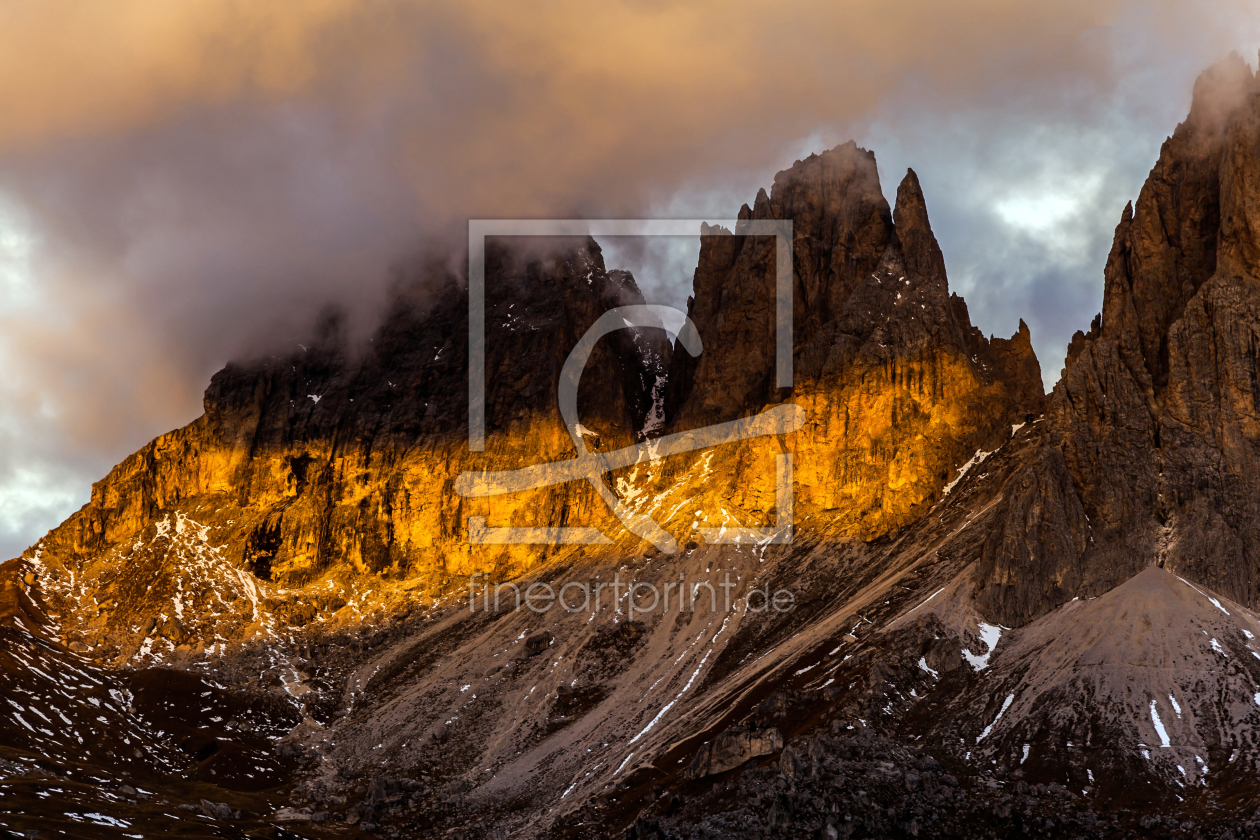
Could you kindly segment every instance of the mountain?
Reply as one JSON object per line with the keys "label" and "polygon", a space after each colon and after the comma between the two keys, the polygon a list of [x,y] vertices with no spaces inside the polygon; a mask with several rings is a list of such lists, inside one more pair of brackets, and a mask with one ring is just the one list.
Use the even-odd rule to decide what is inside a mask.
{"label": "mountain", "polygon": [[[568,422],[555,411],[571,350],[612,308],[645,304],[632,276],[606,266],[593,239],[492,239],[486,254],[486,449],[469,451],[467,284],[436,263],[402,279],[393,308],[366,346],[354,346],[330,317],[308,347],[221,370],[208,387],[202,418],[143,447],[93,487],[92,501],[21,557],[1,566],[0,825],[57,836],[450,837],[1245,837],[1257,833],[1260,780],[1260,596],[1254,585],[1259,251],[1254,240],[1260,84],[1236,55],[1200,77],[1189,116],[1168,140],[1136,203],[1124,211],[1104,273],[1104,311],[1071,341],[1062,378],[1047,398],[1026,324],[1009,339],[984,338],[949,285],[917,175],[907,172],[889,209],[873,154],[850,143],[795,163],[739,212],[734,230],[705,226],[685,327],[662,319],[615,330],[593,345]],[[792,221],[792,386],[778,387],[776,348],[777,245],[755,223]],[[531,489],[516,470],[558,461],[576,480]],[[500,528],[533,538],[584,528],[579,543],[509,544]]]}
{"label": "mountain", "polygon": [[1103,310],[1088,332],[1073,336],[1064,372],[1050,399],[1051,441],[1040,457],[1059,480],[1011,488],[1005,519],[983,557],[981,602],[991,619],[1019,625],[1076,597],[1100,595],[1154,562],[1246,604],[1256,604],[1260,589],[1257,449],[1256,286],[1255,179],[1258,165],[1255,80],[1246,64],[1235,55],[1199,78],[1189,116],[1166,142],[1135,206],[1125,208],[1105,270]]}
{"label": "mountain", "polygon": [[[791,219],[793,224],[794,388],[782,395],[773,388],[775,320],[766,313],[775,296],[773,241],[709,229],[703,239],[688,313],[712,349],[696,358],[674,351],[670,416],[680,428],[725,420],[785,399],[805,409],[809,422],[790,444],[796,453],[796,506],[804,521],[817,517],[850,538],[876,539],[920,518],[938,500],[954,469],[980,449],[994,449],[1028,413],[1042,413],[1044,400],[1039,369],[1026,324],[1010,339],[988,340],[970,324],[965,302],[949,293],[943,257],[932,233],[917,176],[910,170],[897,189],[895,210],[891,213],[881,191],[874,156],[850,143],[800,162],[776,176],[772,196],[760,191],[753,208],[741,207],[739,220]],[[721,495],[740,503],[750,478],[737,465]]]}

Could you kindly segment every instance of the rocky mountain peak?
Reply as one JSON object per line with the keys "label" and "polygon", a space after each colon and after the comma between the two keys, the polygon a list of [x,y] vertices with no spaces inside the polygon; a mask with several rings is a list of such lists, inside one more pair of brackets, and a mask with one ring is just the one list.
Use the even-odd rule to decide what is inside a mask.
{"label": "rocky mountain peak", "polygon": [[1205,281],[1217,271],[1218,252],[1235,266],[1254,265],[1256,253],[1251,227],[1254,216],[1245,197],[1257,153],[1248,147],[1248,138],[1255,138],[1254,115],[1256,84],[1249,67],[1234,53],[1205,72],[1197,80],[1190,115],[1167,139],[1135,205],[1127,207],[1117,227],[1105,271],[1101,334],[1117,341],[1126,362],[1145,390],[1161,389],[1167,377],[1166,342],[1169,326]]}
{"label": "rocky mountain peak", "polygon": [[1250,605],[1260,596],[1260,549],[1254,524],[1260,520],[1260,427],[1254,419],[1260,393],[1255,371],[1260,329],[1260,287],[1256,282],[1260,220],[1260,92],[1249,67],[1235,54],[1199,77],[1189,118],[1168,138],[1136,202],[1124,208],[1104,272],[1104,306],[1087,333],[1078,331],[1069,348],[1067,364],[1049,405],[1050,450],[1042,454],[1053,482],[1009,488],[1011,516],[1036,494],[1042,499],[1015,530],[988,546],[979,573],[980,600],[995,620],[1020,624],[1079,594],[1096,596],[1155,562]]}
{"label": "rocky mountain peak", "polygon": [[907,272],[924,277],[945,277],[944,257],[930,226],[925,202],[917,174],[909,168],[898,188],[893,216],[894,224]]}
{"label": "rocky mountain peak", "polygon": [[1260,186],[1260,148],[1256,147],[1260,134],[1260,80],[1250,76],[1243,63],[1241,69],[1237,70],[1226,102],[1236,103],[1227,121],[1222,154],[1220,178],[1220,226],[1218,258],[1220,272],[1238,276],[1255,277],[1260,263],[1260,201],[1257,197],[1257,190]]}
{"label": "rocky mountain peak", "polygon": [[[874,155],[850,142],[823,153],[813,155],[776,174],[770,194],[760,188],[752,206],[742,206],[738,219],[791,219],[793,224],[794,293],[793,298],[794,343],[798,349],[838,314],[858,281],[876,268],[892,238],[892,215],[881,191]],[[733,236],[723,229],[706,228],[702,233],[700,258],[694,279],[689,314],[710,350],[696,360],[677,352],[670,378],[671,413],[676,425],[691,426],[732,417],[780,398],[772,386],[775,283],[773,238]]]}
{"label": "rocky mountain peak", "polygon": [[1235,52],[1231,52],[1228,56],[1202,72],[1194,84],[1191,106],[1187,118],[1178,129],[1183,127],[1207,141],[1217,138],[1227,129],[1227,124],[1236,111],[1256,92],[1254,75],[1248,64]]}
{"label": "rocky mountain peak", "polygon": [[[939,498],[955,469],[979,449],[994,449],[1028,411],[1040,412],[1043,398],[1039,367],[1025,327],[1013,339],[989,341],[969,323],[965,304],[949,292],[942,252],[931,230],[922,189],[914,172],[909,170],[898,190],[895,212],[883,196],[874,154],[850,142],[800,161],[776,175],[771,193],[760,191],[751,208],[741,208],[740,219],[791,219],[793,226],[793,336],[795,381],[789,394],[774,389],[774,240],[706,228],[689,312],[706,344],[698,359],[674,352],[669,410],[673,428],[688,428],[747,415],[787,399],[806,409],[811,422],[787,446],[809,454],[799,460],[797,509],[816,510],[828,525],[854,535],[875,536],[906,523]],[[724,496],[753,510],[765,509],[748,467],[732,465],[725,475]]]}

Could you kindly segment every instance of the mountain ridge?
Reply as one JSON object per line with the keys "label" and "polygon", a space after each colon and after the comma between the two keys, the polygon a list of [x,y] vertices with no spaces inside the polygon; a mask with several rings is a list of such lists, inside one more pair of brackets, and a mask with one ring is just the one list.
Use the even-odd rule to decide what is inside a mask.
{"label": "mountain ridge", "polygon": [[[1018,625],[1079,594],[1096,595],[1134,575],[1154,559],[1243,603],[1254,604],[1258,595],[1255,535],[1260,512],[1251,500],[1257,467],[1254,369],[1256,263],[1216,255],[1251,253],[1247,201],[1235,188],[1256,170],[1257,84],[1246,64],[1235,54],[1200,77],[1189,117],[1170,136],[1136,204],[1125,208],[1106,267],[1103,310],[1088,334],[1073,336],[1063,376],[1050,397],[1047,417],[1054,431],[1053,451],[1044,456],[1057,472],[1060,459],[1072,479],[1053,488],[1023,490],[1021,496],[1039,492],[1053,510],[1074,511],[1045,524],[1043,539],[1027,526],[1017,544],[1028,546],[1035,558],[1030,564],[995,543],[986,553],[986,575],[1000,583],[981,595],[987,613],[997,620]],[[1013,577],[1015,565],[1023,566],[1035,579]]]}
{"label": "mountain ridge", "polygon": [[[94,488],[92,503],[4,571],[14,622],[0,665],[31,687],[52,661],[125,680],[133,702],[116,711],[170,751],[177,772],[140,768],[166,798],[188,797],[187,781],[208,784],[205,817],[246,829],[400,836],[672,837],[727,836],[1191,836],[1188,819],[1222,837],[1260,819],[1249,803],[1260,791],[1260,652],[1252,542],[1257,518],[1260,310],[1254,231],[1260,100],[1252,70],[1235,55],[1201,77],[1189,116],[1167,141],[1137,202],[1124,210],[1104,273],[1104,311],[1070,346],[1063,376],[1047,399],[1026,323],[1009,339],[985,339],[949,285],[917,176],[908,170],[889,208],[872,154],[851,143],[795,163],[739,212],[735,231],[704,227],[689,314],[706,346],[695,358],[655,330],[627,329],[597,351],[578,391],[582,438],[598,454],[641,443],[644,457],[607,475],[620,503],[678,536],[678,552],[661,552],[622,532],[594,492],[564,487],[502,500],[467,500],[451,492],[456,474],[573,457],[573,438],[555,416],[556,380],[569,349],[607,307],[642,300],[631,276],[606,268],[593,240],[572,240],[538,252],[499,242],[487,255],[488,452],[466,453],[466,303],[455,277],[423,312],[400,301],[364,361],[348,362],[330,333],[309,350],[216,374],[202,419],[147,446]],[[743,222],[793,219],[795,380],[790,391],[773,387],[774,240],[740,235]],[[790,404],[805,412],[802,429],[666,459],[652,453],[656,438]],[[611,535],[610,544],[536,548],[467,544],[472,515],[499,527],[589,526]],[[578,584],[616,585],[606,609],[488,608],[490,593]],[[186,679],[237,716],[194,738],[162,706],[154,682]],[[0,709],[0,757],[20,767],[45,742],[20,714],[47,697]],[[639,609],[625,588],[683,583],[715,593],[688,608]],[[263,782],[208,782],[269,742],[277,750]],[[126,817],[175,832],[189,822],[133,796]],[[775,465],[792,464],[792,541],[742,535],[786,532]],[[791,610],[755,609],[755,592],[792,594]],[[66,818],[45,811],[28,817],[31,827],[63,826]]]}

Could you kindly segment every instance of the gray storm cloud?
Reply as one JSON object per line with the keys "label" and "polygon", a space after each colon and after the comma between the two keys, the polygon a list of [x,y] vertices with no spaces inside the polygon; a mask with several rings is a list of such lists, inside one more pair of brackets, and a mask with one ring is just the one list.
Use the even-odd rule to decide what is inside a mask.
{"label": "gray storm cloud", "polygon": [[[90,482],[146,440],[196,417],[208,375],[226,360],[291,345],[331,303],[366,327],[386,299],[397,267],[438,248],[457,256],[469,217],[729,217],[794,159],[854,137],[877,152],[889,191],[907,165],[919,171],[951,274],[981,328],[1008,335],[1025,316],[1050,379],[1056,376],[1067,338],[1099,309],[1102,261],[1123,201],[1133,197],[1163,138],[1186,110],[1195,74],[1228,51],[1255,48],[1257,3],[997,2],[697,3],[636,2],[523,4],[314,1],[302,4],[138,0],[109,4],[12,3],[0,10],[0,389],[0,555],[14,555],[86,499]],[[678,305],[686,298],[697,242],[603,242],[609,263],[632,268],[651,297]]]}

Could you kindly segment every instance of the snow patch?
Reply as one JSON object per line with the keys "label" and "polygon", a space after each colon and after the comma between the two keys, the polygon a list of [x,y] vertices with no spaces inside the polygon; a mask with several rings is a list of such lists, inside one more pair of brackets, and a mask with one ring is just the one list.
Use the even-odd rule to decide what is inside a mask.
{"label": "snow patch", "polygon": [[664,410],[666,377],[662,375],[657,375],[651,391],[651,407],[645,419],[644,425],[641,431],[645,434],[655,431],[664,426],[665,418]]}
{"label": "snow patch", "polygon": [[1152,700],[1150,704],[1150,713],[1153,724],[1161,741],[1160,745],[1163,749],[1171,746],[1170,740],[1166,729],[1158,713],[1156,701]]}
{"label": "snow patch", "polygon": [[983,462],[992,453],[977,449],[976,453],[964,464],[959,469],[958,476],[946,486],[943,491],[943,496],[948,496],[952,490],[963,478],[970,468]]}
{"label": "snow patch", "polygon": [[989,660],[995,649],[1001,637],[1001,628],[984,622],[979,622],[978,625],[982,641],[986,644],[987,650],[981,655],[973,653],[968,649],[964,649],[962,653],[974,670],[979,671],[983,670],[989,665]]}
{"label": "snow patch", "polygon": [[992,732],[993,727],[997,724],[1013,702],[1013,694],[1009,694],[1005,700],[1002,707],[993,721],[982,732],[976,739],[977,745]]}

